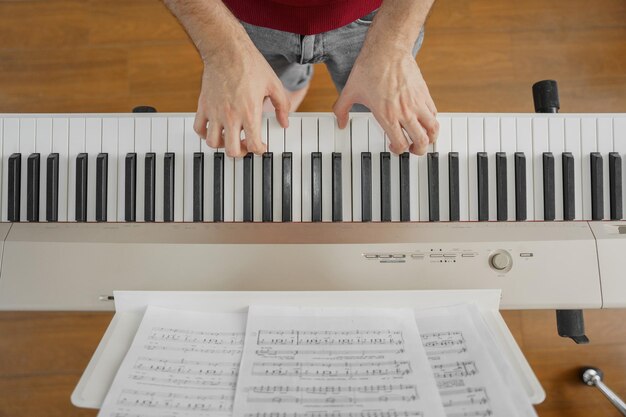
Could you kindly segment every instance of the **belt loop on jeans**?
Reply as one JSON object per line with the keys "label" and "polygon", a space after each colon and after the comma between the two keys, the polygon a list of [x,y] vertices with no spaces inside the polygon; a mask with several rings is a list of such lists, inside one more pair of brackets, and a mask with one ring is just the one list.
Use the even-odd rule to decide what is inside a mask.
{"label": "belt loop on jeans", "polygon": [[301,43],[301,51],[300,64],[305,64],[312,60],[314,56],[314,49],[315,35],[306,35],[300,37]]}

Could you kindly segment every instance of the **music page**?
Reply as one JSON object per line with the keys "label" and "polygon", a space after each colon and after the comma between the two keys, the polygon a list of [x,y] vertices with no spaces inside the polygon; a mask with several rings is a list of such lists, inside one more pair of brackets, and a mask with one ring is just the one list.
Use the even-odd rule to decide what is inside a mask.
{"label": "music page", "polygon": [[416,320],[420,330],[422,342],[432,367],[440,392],[442,403],[448,417],[477,416],[514,417],[519,416],[536,417],[536,413],[525,391],[507,362],[503,356],[477,308],[473,305],[467,305],[419,310],[415,312]]}
{"label": "music page", "polygon": [[99,413],[98,417],[167,417],[171,416],[186,417],[206,415],[227,417],[231,415],[237,376],[243,345],[246,315],[179,311],[148,306],[131,346],[120,367]]}
{"label": "music page", "polygon": [[245,345],[241,363],[233,413],[234,417],[261,417],[278,416],[301,417],[382,417],[395,416],[418,417],[441,417],[445,415],[432,372],[420,340],[413,309],[312,308],[251,306],[248,314]]}

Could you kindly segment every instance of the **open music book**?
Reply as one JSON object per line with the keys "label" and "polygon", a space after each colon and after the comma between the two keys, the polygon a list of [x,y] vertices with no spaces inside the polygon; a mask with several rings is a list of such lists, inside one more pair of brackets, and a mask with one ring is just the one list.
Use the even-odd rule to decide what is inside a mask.
{"label": "open music book", "polygon": [[184,311],[148,306],[133,341],[113,381],[99,415],[109,417],[222,416],[365,417],[410,416],[536,416],[529,398],[508,361],[502,353],[476,307],[470,304],[460,304],[456,306],[415,310],[401,309],[319,307],[315,308],[252,306],[247,314]]}

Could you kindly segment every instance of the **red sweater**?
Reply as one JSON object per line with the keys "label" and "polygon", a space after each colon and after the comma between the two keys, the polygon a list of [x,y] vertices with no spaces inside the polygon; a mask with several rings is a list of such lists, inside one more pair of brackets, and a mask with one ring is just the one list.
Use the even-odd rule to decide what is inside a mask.
{"label": "red sweater", "polygon": [[341,27],[373,11],[381,5],[382,0],[222,0],[236,17],[245,22],[258,26],[305,35],[317,34]]}

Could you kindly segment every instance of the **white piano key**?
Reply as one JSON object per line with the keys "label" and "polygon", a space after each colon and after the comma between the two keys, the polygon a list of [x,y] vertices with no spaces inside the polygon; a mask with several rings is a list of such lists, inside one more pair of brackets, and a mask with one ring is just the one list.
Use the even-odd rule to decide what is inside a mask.
{"label": "white piano key", "polygon": [[385,134],[386,151],[391,153],[390,163],[391,179],[391,187],[390,191],[391,201],[391,221],[400,221],[400,187],[399,164],[399,156],[391,152],[389,148],[389,139]]}
{"label": "white piano key", "polygon": [[[234,162],[235,158],[227,157],[226,156],[224,164],[224,222],[230,222],[234,221]],[[207,189],[205,184],[205,196],[207,193]],[[206,205],[206,199],[205,202]]]}
{"label": "white piano key", "polygon": [[439,201],[440,221],[450,221],[449,210],[449,204],[450,200],[449,195],[449,168],[448,155],[451,151],[452,141],[452,132],[451,119],[448,117],[439,117],[440,129],[439,137],[434,145],[434,149],[439,153]]}
{"label": "white piano key", "polygon": [[[260,155],[254,155],[253,168],[253,217],[255,222],[262,222],[262,210],[263,196],[262,192],[263,178],[263,157]],[[271,145],[268,134],[268,120],[267,116],[262,118],[260,133],[261,132],[261,141],[266,144],[268,150]]]}
{"label": "white piano key", "polygon": [[[204,156],[203,179],[203,222],[214,222],[214,168],[215,164],[214,157],[215,152],[224,152],[224,149],[216,149],[209,147],[206,141],[199,138],[193,130],[193,125],[190,132],[191,142],[187,141],[187,132],[185,136],[186,140],[185,145],[186,158],[185,163],[185,170],[187,170],[187,163],[189,163],[190,184],[186,184],[185,192],[186,194],[189,186],[189,194],[184,197],[189,200],[190,216],[189,220],[185,219],[185,221],[193,221],[193,152],[203,152]],[[225,170],[227,166],[226,157],[223,165]],[[191,154],[188,160],[187,154],[188,150]],[[226,220],[226,214],[224,214],[224,220]],[[190,119],[192,124],[194,119]]]}
{"label": "white piano key", "polygon": [[[125,161],[127,154],[135,152],[135,119],[130,117],[118,119],[118,160],[117,167],[118,171],[117,180],[117,219],[120,223],[125,221],[125,177]],[[138,196],[137,201],[141,200],[140,190],[137,189]]]}
{"label": "white piano key", "polygon": [[[380,171],[381,161],[380,156],[381,152],[386,152],[386,147],[384,131],[375,119],[370,118],[368,126],[368,146],[372,156],[372,221],[381,222],[381,169]],[[355,144],[355,138],[353,135],[353,149]],[[357,154],[353,152],[354,158],[357,158]],[[358,157],[360,162],[360,154]],[[353,166],[355,162],[353,159]],[[359,206],[359,213],[360,211],[360,204]],[[353,194],[355,191],[353,188]],[[353,207],[353,212],[355,211]]]}
{"label": "white piano key", "polygon": [[610,191],[609,168],[609,153],[613,151],[614,147],[613,138],[613,127],[612,118],[606,117],[602,117],[597,119],[597,132],[598,130],[597,142],[598,146],[597,151],[601,153],[603,160],[603,181],[604,213],[603,217],[606,221],[610,219]]}
{"label": "white piano key", "polygon": [[500,121],[500,146],[501,152],[506,152],[507,166],[507,221],[515,221],[516,217],[515,192],[515,160],[514,155],[516,151],[516,144],[517,140],[516,136],[516,119],[513,117],[503,117]]}
{"label": "white piano key", "polygon": [[322,221],[327,222],[332,221],[332,154],[334,150],[334,126],[335,120],[334,116],[323,116],[318,119],[318,148],[322,155]]}
{"label": "white piano key", "polygon": [[39,194],[39,221],[41,222],[46,221],[46,173],[47,159],[51,151],[53,142],[52,131],[52,118],[37,118],[36,123],[35,153],[36,152],[40,154],[40,172],[39,181],[40,185]]}
{"label": "white piano key", "polygon": [[[194,118],[184,118],[184,125],[183,143],[184,153],[183,173],[184,177],[183,184],[184,189],[183,194],[183,221],[188,222],[193,222],[193,156],[195,152],[201,152],[201,142],[206,144],[204,140],[200,139],[193,128]],[[207,207],[205,202],[204,212],[205,221],[213,221],[212,215],[208,220],[206,214]],[[205,155],[205,171],[208,157],[212,160],[212,155]],[[205,187],[212,192],[212,184],[206,185],[205,183]],[[178,161],[175,162],[178,166]]]}
{"label": "white piano key", "polygon": [[582,171],[583,159],[581,151],[581,123],[579,118],[575,117],[567,117],[565,120],[565,151],[572,153],[574,160],[575,167],[574,170],[575,194],[575,220],[579,220],[583,219],[583,204],[582,200],[583,196],[583,188]]}
{"label": "white piano key", "polygon": [[[2,155],[2,221],[8,221],[8,160],[12,154],[20,152],[19,143],[20,119],[16,118],[5,118],[3,122]],[[22,164],[24,164],[24,157],[22,154]]]}
{"label": "white piano key", "polygon": [[183,221],[184,193],[184,128],[184,119],[179,117],[169,117],[168,122],[167,151],[175,154],[174,165],[174,221],[178,222]]}
{"label": "white piano key", "polygon": [[565,135],[564,118],[549,118],[549,151],[553,153],[555,164],[555,220],[563,220],[564,216],[563,193],[563,174],[562,153],[565,152]]}
{"label": "white piano key", "polygon": [[626,116],[621,115],[614,118],[614,151],[619,153],[622,159],[622,195],[623,201],[622,208],[623,212],[622,214],[623,218],[626,218]]}
{"label": "white piano key", "polygon": [[[452,120],[452,152],[457,152],[459,157],[459,215],[460,221],[469,221],[469,196],[468,147],[468,122],[466,117],[454,117]],[[420,163],[425,163],[423,159]]]}
{"label": "white piano key", "polygon": [[301,133],[302,135],[301,117],[292,117],[289,117],[289,126],[286,130],[285,135],[285,150],[292,153],[292,222],[300,222],[302,218],[302,143]]}
{"label": "white piano key", "polygon": [[151,152],[151,120],[147,117],[137,117],[135,120],[135,151],[137,154],[137,172],[136,177],[137,181],[136,186],[136,222],[143,222],[145,218],[145,154]]}
{"label": "white piano key", "polygon": [[317,118],[311,117],[303,117],[301,120],[302,136],[302,185],[301,189],[302,197],[302,222],[311,222],[312,218],[312,197],[311,193],[312,189],[311,166],[311,154],[318,151]]}
{"label": "white piano key", "polygon": [[54,118],[52,129],[52,152],[59,154],[58,201],[58,221],[63,222],[68,221],[67,205],[68,203],[68,173],[69,163],[68,159],[69,151],[69,119],[65,118]]}
{"label": "white piano key", "polygon": [[342,218],[344,222],[348,222],[352,221],[352,163],[353,161],[351,147],[351,123],[344,129],[339,129],[336,120],[334,120],[335,138],[335,152],[341,153],[342,159]]}
{"label": "white piano key", "polygon": [[468,117],[468,170],[469,186],[468,190],[469,198],[469,221],[478,221],[478,186],[477,163],[477,153],[484,151],[484,141],[483,136],[484,126],[483,118],[479,117]]}
{"label": "white piano key", "polygon": [[532,119],[529,117],[520,117],[516,119],[517,147],[516,145],[517,152],[524,152],[526,163],[526,180],[527,196],[526,200],[527,208],[527,220],[534,220],[534,184],[533,180],[534,174],[534,162],[532,136]]}
{"label": "white piano key", "polygon": [[103,119],[102,128],[102,152],[108,153],[107,184],[107,220],[108,222],[117,220],[117,210],[118,162],[118,119],[111,117]]}
{"label": "white piano key", "polygon": [[484,120],[484,150],[488,156],[488,173],[489,215],[489,221],[497,221],[497,194],[496,171],[496,153],[500,151],[500,119],[497,117],[486,117]]}
{"label": "white piano key", "polygon": [[19,148],[22,155],[21,172],[21,188],[20,197],[21,201],[20,206],[20,221],[25,222],[27,219],[27,186],[28,182],[27,169],[27,160],[30,155],[35,152],[36,118],[20,118]]}
{"label": "white piano key", "polygon": [[86,119],[85,147],[85,151],[88,155],[87,170],[87,221],[91,222],[95,221],[96,203],[96,163],[97,155],[101,152],[102,146],[102,119],[90,117]]}
{"label": "white piano key", "polygon": [[[235,175],[234,179],[235,183],[234,197],[235,201],[234,208],[235,209],[234,220],[236,222],[243,222],[243,205],[243,177],[244,158],[236,158],[234,164]],[[253,194],[254,195],[261,191],[255,187]]]}
{"label": "white piano key", "polygon": [[76,159],[78,154],[85,152],[85,140],[86,120],[83,118],[70,118],[69,123],[69,141],[68,164],[68,203],[67,207],[68,211],[68,221],[72,222],[76,221],[75,211],[76,205]]}
{"label": "white piano key", "polygon": [[163,222],[164,216],[164,156],[167,151],[168,143],[168,139],[167,135],[168,131],[168,119],[163,117],[156,117],[151,119],[151,151],[156,153],[155,190],[155,222]]}
{"label": "white piano key", "polygon": [[535,206],[534,211],[535,220],[544,220],[543,178],[543,153],[549,151],[548,120],[546,117],[537,117],[533,119],[532,125],[534,165],[534,202]]}
{"label": "white piano key", "polygon": [[[409,181],[410,187],[410,199],[409,197],[410,205],[410,221],[414,222],[419,221],[419,170],[420,158],[416,155],[411,153],[409,156],[409,173],[410,177]],[[426,158],[421,158],[421,161],[424,162]]]}
{"label": "white piano key", "polygon": [[590,154],[597,150],[597,134],[596,119],[592,117],[583,117],[581,120],[581,134],[582,144],[581,148],[582,156],[582,175],[583,197],[583,220],[592,220],[591,195],[591,177]]}
{"label": "white piano key", "polygon": [[268,127],[269,151],[273,153],[273,209],[273,222],[282,222],[282,155],[285,150],[285,131],[274,116],[268,119]]}
{"label": "white piano key", "polygon": [[[354,222],[362,222],[362,198],[361,191],[362,187],[361,176],[361,156],[362,152],[370,152],[369,147],[369,127],[368,118],[360,115],[354,115],[351,120],[352,157],[353,161],[352,168],[352,206],[353,210],[352,217]],[[373,211],[372,220],[380,221],[380,199],[377,204],[372,198],[372,209],[378,205],[378,219],[374,215],[374,209]],[[372,169],[377,163],[380,164],[379,159],[374,157],[374,152],[380,152],[379,148],[378,150],[372,151]],[[380,172],[378,168],[378,186],[380,189]],[[384,140],[381,132],[381,142]],[[374,168],[371,176],[374,178]]]}
{"label": "white piano key", "polygon": [[429,195],[428,188],[429,184],[428,165],[427,154],[432,151],[433,146],[431,144],[427,150],[425,155],[421,156],[418,165],[418,185],[417,189],[418,193],[419,215],[419,221],[428,222],[430,217],[429,214]]}

